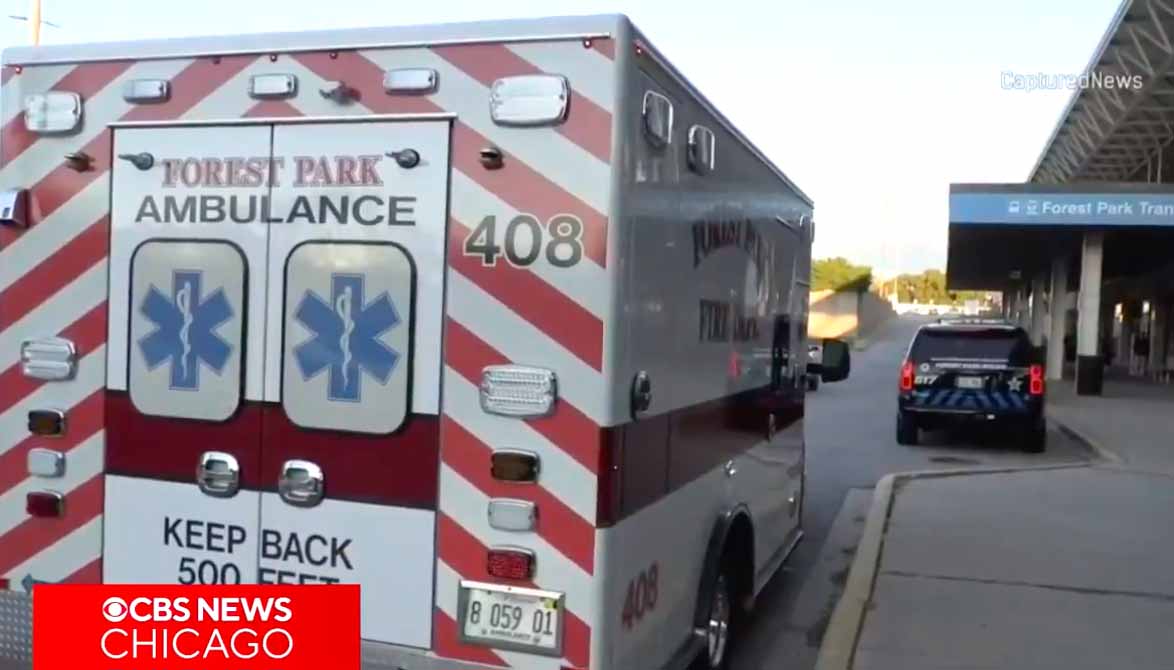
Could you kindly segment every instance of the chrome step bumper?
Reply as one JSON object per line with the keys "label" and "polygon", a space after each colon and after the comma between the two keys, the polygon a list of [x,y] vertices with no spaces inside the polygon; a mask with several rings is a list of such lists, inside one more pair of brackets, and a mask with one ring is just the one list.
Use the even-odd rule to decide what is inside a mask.
{"label": "chrome step bumper", "polygon": [[0,670],[29,670],[32,662],[32,597],[28,594],[15,591],[0,590]]}

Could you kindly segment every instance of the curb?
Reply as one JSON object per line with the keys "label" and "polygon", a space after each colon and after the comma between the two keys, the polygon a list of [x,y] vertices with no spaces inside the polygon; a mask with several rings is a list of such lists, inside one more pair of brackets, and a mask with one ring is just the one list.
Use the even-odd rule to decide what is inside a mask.
{"label": "curb", "polygon": [[883,548],[884,538],[896,493],[904,482],[908,480],[1083,468],[1092,466],[1088,463],[1066,463],[1036,466],[914,471],[887,474],[877,482],[861,540],[858,545],[843,592],[833,611],[821,643],[814,670],[850,670],[863,624],[864,616],[870,602]]}
{"label": "curb", "polygon": [[857,546],[856,553],[842,594],[834,609],[823,637],[814,670],[848,670],[851,666],[865,611],[871,596],[888,519],[899,474],[889,474],[878,481],[861,540]]}
{"label": "curb", "polygon": [[1126,463],[1125,459],[1117,453],[1070,424],[1059,418],[1052,411],[1045,409],[1045,414],[1048,420],[1052,422],[1060,432],[1074,440],[1081,443],[1094,452],[1099,459],[1109,464],[1122,465]]}

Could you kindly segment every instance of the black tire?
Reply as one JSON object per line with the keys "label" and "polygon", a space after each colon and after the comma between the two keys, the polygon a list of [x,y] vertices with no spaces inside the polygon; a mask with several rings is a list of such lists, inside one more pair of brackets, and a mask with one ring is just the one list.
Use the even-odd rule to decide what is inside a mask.
{"label": "black tire", "polygon": [[818,390],[819,386],[819,378],[814,375],[806,375],[806,384],[807,390],[813,392]]}
{"label": "black tire", "polygon": [[733,577],[730,568],[723,566],[716,579],[709,606],[708,626],[705,627],[705,645],[691,666],[691,670],[727,670],[730,665],[732,643],[736,627],[737,607],[733,587]]}
{"label": "black tire", "polygon": [[1021,439],[1021,447],[1024,452],[1031,453],[1042,453],[1046,450],[1047,432],[1046,425],[1042,420],[1038,426],[1034,426],[1026,430]]}
{"label": "black tire", "polygon": [[917,445],[919,440],[919,429],[915,418],[909,412],[898,410],[896,426],[896,439],[899,445],[913,446]]}

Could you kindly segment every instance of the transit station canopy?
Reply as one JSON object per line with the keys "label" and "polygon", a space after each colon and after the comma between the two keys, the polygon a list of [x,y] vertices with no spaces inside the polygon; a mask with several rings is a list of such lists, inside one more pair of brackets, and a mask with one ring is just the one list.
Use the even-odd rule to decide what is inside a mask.
{"label": "transit station canopy", "polygon": [[949,289],[1000,290],[1048,270],[1049,259],[1058,256],[1077,257],[1084,230],[1129,231],[1128,235],[1117,234],[1112,256],[1106,255],[1105,277],[1127,275],[1158,267],[1168,253],[1170,236],[1174,234],[1174,185],[1092,182],[1077,184],[951,184],[950,190],[947,272]]}

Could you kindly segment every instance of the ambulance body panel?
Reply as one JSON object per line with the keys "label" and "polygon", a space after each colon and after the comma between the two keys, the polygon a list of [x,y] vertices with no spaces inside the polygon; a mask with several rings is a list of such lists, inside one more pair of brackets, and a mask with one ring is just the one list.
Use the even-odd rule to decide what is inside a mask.
{"label": "ambulance body panel", "polygon": [[[685,80],[622,16],[13,49],[4,51],[0,181],[8,207],[0,222],[0,541],[0,632],[23,631],[36,583],[360,583],[365,668],[666,668],[697,652],[716,569],[729,571],[740,606],[747,607],[801,537],[806,309],[813,223],[811,203]],[[2,648],[19,663],[32,652]]]}

